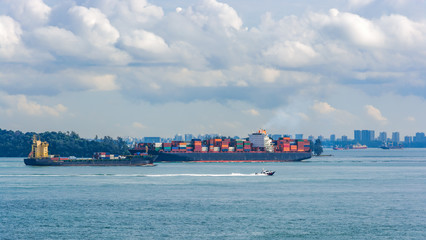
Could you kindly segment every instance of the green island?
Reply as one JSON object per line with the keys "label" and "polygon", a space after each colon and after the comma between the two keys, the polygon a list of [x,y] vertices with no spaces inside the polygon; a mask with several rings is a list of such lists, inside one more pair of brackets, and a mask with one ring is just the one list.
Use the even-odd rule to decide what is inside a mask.
{"label": "green island", "polygon": [[101,138],[96,137],[92,140],[81,138],[78,134],[73,131],[61,132],[48,132],[38,133],[30,132],[24,133],[20,131],[4,130],[0,128],[0,157],[27,157],[31,150],[32,138],[35,134],[39,138],[49,143],[49,152],[53,154],[59,154],[63,156],[90,157],[92,156],[94,152],[108,152],[116,154],[125,155],[129,154],[128,147],[123,139],[119,137],[116,140],[108,136]]}

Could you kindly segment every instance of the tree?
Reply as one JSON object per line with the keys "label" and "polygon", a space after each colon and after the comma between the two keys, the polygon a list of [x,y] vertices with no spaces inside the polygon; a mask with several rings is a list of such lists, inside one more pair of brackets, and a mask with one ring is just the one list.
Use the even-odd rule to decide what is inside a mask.
{"label": "tree", "polygon": [[128,148],[125,141],[121,138],[115,140],[108,136],[104,137],[101,141],[91,141],[86,139],[80,138],[78,134],[73,131],[71,132],[67,131],[66,133],[60,132],[46,132],[38,134],[33,132],[23,133],[19,131],[9,131],[0,129],[0,157],[26,157],[31,150],[32,136],[36,134],[39,139],[43,141],[47,141],[49,144],[49,154],[58,154],[62,156],[90,157],[95,152],[109,152],[109,153],[125,155],[129,154]]}
{"label": "tree", "polygon": [[321,139],[317,139],[314,144],[313,147],[313,151],[316,156],[318,156],[322,154],[323,150],[322,144],[320,140]]}

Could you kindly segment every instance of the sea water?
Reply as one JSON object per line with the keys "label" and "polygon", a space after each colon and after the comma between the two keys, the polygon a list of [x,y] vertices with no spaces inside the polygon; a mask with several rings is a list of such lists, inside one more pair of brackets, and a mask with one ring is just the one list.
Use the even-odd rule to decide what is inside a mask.
{"label": "sea water", "polygon": [[[22,158],[0,158],[0,239],[426,239],[426,149],[381,150],[375,149],[334,151],[326,149],[325,153],[333,156],[316,157],[302,162],[268,163],[159,163],[154,167],[41,167],[25,166]],[[254,175],[263,168],[276,171],[274,176]]]}

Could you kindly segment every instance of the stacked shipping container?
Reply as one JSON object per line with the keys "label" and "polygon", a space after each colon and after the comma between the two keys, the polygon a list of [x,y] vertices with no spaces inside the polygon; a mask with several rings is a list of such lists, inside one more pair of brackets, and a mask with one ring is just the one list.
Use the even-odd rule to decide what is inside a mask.
{"label": "stacked shipping container", "polygon": [[[251,142],[247,140],[239,139],[221,139],[215,138],[217,139],[213,139],[202,141],[199,139],[194,139],[190,142],[177,141],[173,141],[170,143],[161,143],[149,144],[141,143],[134,149],[141,149],[141,152],[144,151],[146,146],[151,150],[157,151],[172,152],[195,152],[199,153],[208,152],[246,152],[259,151],[259,148],[254,149]],[[293,140],[287,137],[285,137],[278,140],[273,141],[274,151],[277,152],[310,152],[310,140]],[[106,153],[100,156],[102,157],[106,157]]]}

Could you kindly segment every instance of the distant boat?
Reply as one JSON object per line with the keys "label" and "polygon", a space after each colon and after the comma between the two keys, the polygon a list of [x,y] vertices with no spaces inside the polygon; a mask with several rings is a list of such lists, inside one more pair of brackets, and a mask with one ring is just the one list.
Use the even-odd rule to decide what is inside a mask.
{"label": "distant boat", "polygon": [[403,145],[396,145],[385,143],[379,148],[386,149],[386,150],[389,149],[402,149],[403,147]]}
{"label": "distant boat", "polygon": [[347,147],[343,148],[345,147],[335,146],[334,145],[333,150],[347,150],[348,148]]}
{"label": "distant boat", "polygon": [[355,144],[349,147],[351,149],[367,149],[367,146],[366,145],[362,145],[358,143],[356,144]]}
{"label": "distant boat", "polygon": [[255,173],[255,175],[265,175],[272,176],[275,172],[276,171],[272,171],[263,169],[260,173]]}

